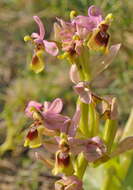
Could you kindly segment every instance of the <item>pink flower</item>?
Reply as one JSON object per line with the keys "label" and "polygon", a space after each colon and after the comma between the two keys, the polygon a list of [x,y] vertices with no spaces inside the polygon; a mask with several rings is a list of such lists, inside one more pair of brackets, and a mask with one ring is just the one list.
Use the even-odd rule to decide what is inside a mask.
{"label": "pink flower", "polygon": [[[41,145],[42,144],[41,140],[41,136],[43,135],[52,136],[56,134],[57,136],[59,132],[68,133],[69,131],[69,126],[71,126],[71,122],[72,123],[74,127],[72,131],[71,129],[69,133],[74,134],[77,127],[77,123],[73,122],[69,117],[61,115],[60,113],[62,110],[63,104],[61,99],[57,98],[52,102],[44,102],[44,104],[39,103],[35,101],[30,101],[25,109],[26,115],[34,120],[34,123],[31,125],[27,135],[26,138],[24,146],[30,146],[31,148],[35,148]],[[79,120],[77,117],[80,114],[78,110],[77,115],[74,116]]]}
{"label": "pink flower", "polygon": [[48,140],[45,141],[43,145],[49,151],[53,153],[53,152],[57,151],[60,147],[61,144],[61,150],[65,150],[64,149],[66,146],[67,148],[71,154],[75,155],[75,156],[83,152],[83,153],[85,157],[88,162],[94,162],[100,159],[105,156],[107,152],[106,147],[104,143],[100,138],[100,137],[97,136],[92,138],[86,139],[80,139],[72,137],[65,137],[65,143],[63,147],[63,144],[64,142],[62,138],[58,137],[54,138],[54,139],[52,138]]}
{"label": "pink flower", "polygon": [[98,24],[103,20],[100,9],[94,6],[90,6],[92,7],[89,7],[88,12],[88,16],[84,16],[80,15],[74,18],[72,22],[73,23],[77,24],[76,25],[77,34],[82,38],[86,37],[88,34],[88,33],[92,31],[96,28],[97,28]]}
{"label": "pink flower", "polygon": [[27,116],[33,118],[35,120],[39,120],[42,124],[43,125],[50,130],[65,132],[67,131],[67,128],[70,122],[70,118],[66,116],[61,115],[60,113],[62,110],[63,104],[61,99],[57,98],[52,102],[44,102],[44,104],[41,104],[37,102],[33,101],[29,102],[29,103],[25,111],[26,111]]}
{"label": "pink flower", "polygon": [[60,41],[62,46],[62,50],[68,52],[69,52],[70,56],[73,56],[75,53],[80,54],[80,50],[82,46],[82,40],[78,39],[79,38],[75,39],[74,38],[74,37],[76,33],[76,27],[74,23],[70,22],[66,22],[61,19],[57,18],[58,23],[55,23],[55,33],[56,39]]}
{"label": "pink flower", "polygon": [[57,46],[55,42],[50,42],[46,40],[44,40],[45,34],[45,29],[43,25],[43,24],[38,16],[33,16],[33,17],[39,28],[39,33],[32,33],[31,37],[33,38],[35,43],[37,46],[41,46],[42,45],[46,51],[48,53],[54,56],[56,56],[58,54],[58,50]]}
{"label": "pink flower", "polygon": [[89,139],[82,140],[84,139],[77,139],[71,138],[69,139],[70,149],[73,154],[77,155],[82,152],[83,152],[83,153],[85,157],[88,162],[94,162],[100,159],[104,156],[105,156],[107,151],[106,148],[105,144],[104,143],[100,138],[100,137],[97,136]]}
{"label": "pink flower", "polygon": [[30,65],[32,70],[36,72],[37,73],[41,72],[44,68],[45,66],[44,57],[44,53],[45,51],[50,54],[50,55],[55,56],[58,54],[58,48],[55,42],[50,42],[44,39],[45,35],[45,29],[43,25],[43,24],[38,16],[33,16],[33,18],[37,24],[39,28],[39,33],[32,33],[30,38],[30,36],[25,36],[24,39],[26,41],[32,41],[35,46],[34,53],[32,59],[32,61]]}
{"label": "pink flower", "polygon": [[71,40],[74,35],[76,31],[75,25],[70,22],[63,21],[62,19],[57,18],[58,23],[55,23],[55,31],[57,39],[58,40],[60,41],[65,40],[63,41],[67,40]]}

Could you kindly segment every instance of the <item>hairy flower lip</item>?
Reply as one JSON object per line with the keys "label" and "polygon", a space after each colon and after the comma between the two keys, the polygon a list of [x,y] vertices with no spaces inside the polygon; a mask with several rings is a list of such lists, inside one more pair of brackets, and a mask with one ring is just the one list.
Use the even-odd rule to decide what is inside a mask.
{"label": "hairy flower lip", "polygon": [[99,31],[97,35],[95,36],[95,40],[97,44],[101,46],[105,46],[106,47],[107,46],[109,41],[109,37],[110,37],[108,33],[106,33],[103,31]]}
{"label": "hairy flower lip", "polygon": [[30,140],[32,141],[34,139],[38,136],[38,132],[36,128],[31,128],[26,137]]}
{"label": "hairy flower lip", "polygon": [[66,167],[69,165],[70,161],[70,157],[68,153],[66,154],[62,152],[59,152],[57,156],[57,161],[59,165],[64,165]]}

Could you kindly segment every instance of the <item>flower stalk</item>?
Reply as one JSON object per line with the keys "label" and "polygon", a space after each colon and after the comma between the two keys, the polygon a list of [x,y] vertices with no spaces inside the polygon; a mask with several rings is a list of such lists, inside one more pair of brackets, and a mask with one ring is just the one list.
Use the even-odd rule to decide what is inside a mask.
{"label": "flower stalk", "polygon": [[[65,21],[57,17],[57,21],[54,25],[55,39],[54,41],[48,41],[44,39],[45,35],[45,29],[42,22],[38,16],[33,17],[39,28],[39,33],[34,33],[30,36],[26,36],[23,40],[32,42],[34,46],[34,52],[31,63],[32,70],[36,73],[40,73],[45,67],[44,59],[46,52],[51,55],[61,59],[66,59],[71,64],[70,74],[70,78],[74,85],[74,90],[78,97],[75,114],[71,117],[66,116],[61,113],[63,106],[62,99],[58,98],[50,102],[46,101],[42,103],[34,101],[29,102],[25,110],[26,114],[33,122],[29,129],[28,133],[25,140],[25,146],[29,146],[31,148],[36,148],[42,146],[50,153],[54,154],[54,160],[43,158],[40,154],[36,153],[37,157],[52,168],[53,175],[58,175],[62,176],[60,180],[55,183],[55,190],[83,190],[83,185],[82,180],[87,168],[90,164],[94,167],[106,162],[107,164],[113,162],[113,158],[127,151],[133,149],[133,136],[126,137],[130,132],[130,126],[133,122],[130,118],[123,136],[126,138],[116,144],[115,139],[117,132],[118,125],[117,110],[117,102],[115,97],[103,97],[95,94],[91,88],[91,82],[104,70],[111,64],[120,47],[120,43],[109,47],[110,35],[108,31],[112,21],[112,14],[108,14],[104,20],[100,9],[95,6],[89,7],[87,16],[79,15],[73,10],[70,14],[70,21]],[[131,158],[129,154],[126,154],[120,162],[105,168],[106,172],[105,171],[106,176],[102,186],[101,190],[118,190],[120,186],[120,180],[124,180],[130,164],[131,162]],[[104,118],[105,124],[103,134],[100,132],[102,131],[100,123]],[[118,167],[122,172],[123,168],[123,164],[127,166],[122,175],[119,174]]]}

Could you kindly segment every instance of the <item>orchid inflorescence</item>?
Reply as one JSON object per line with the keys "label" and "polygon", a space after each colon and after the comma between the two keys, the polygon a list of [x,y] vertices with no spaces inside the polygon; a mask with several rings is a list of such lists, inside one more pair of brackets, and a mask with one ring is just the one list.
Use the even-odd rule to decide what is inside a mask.
{"label": "orchid inflorescence", "polygon": [[[108,31],[113,19],[112,14],[108,14],[104,19],[100,9],[92,5],[88,10],[88,16],[77,15],[76,11],[71,11],[70,16],[70,21],[65,21],[57,17],[57,21],[54,25],[54,41],[50,41],[44,40],[45,33],[45,29],[42,22],[38,16],[33,17],[39,28],[39,33],[32,33],[31,36],[25,36],[23,40],[30,42],[35,46],[32,60],[30,65],[33,71],[37,73],[41,72],[45,67],[45,52],[60,59],[65,59],[69,62],[71,66],[69,75],[71,80],[74,84],[74,91],[79,97],[77,101],[76,110],[72,118],[61,114],[63,103],[61,99],[57,98],[51,102],[45,101],[43,104],[35,101],[30,101],[27,106],[25,111],[27,116],[33,120],[33,122],[29,129],[24,145],[33,148],[43,147],[48,151],[55,155],[54,159],[43,157],[40,152],[36,152],[36,157],[44,162],[52,168],[52,174],[61,176],[61,179],[55,183],[55,190],[83,190],[83,184],[82,179],[89,162],[90,164],[95,167],[103,163],[107,162],[114,157],[133,148],[133,137],[131,136],[126,138],[120,142],[115,142],[117,127],[118,114],[117,107],[117,101],[115,97],[102,97],[94,93],[90,87],[91,81],[111,64],[119,50],[120,44],[110,46],[110,35]],[[104,127],[100,125],[100,121],[105,122]]]}

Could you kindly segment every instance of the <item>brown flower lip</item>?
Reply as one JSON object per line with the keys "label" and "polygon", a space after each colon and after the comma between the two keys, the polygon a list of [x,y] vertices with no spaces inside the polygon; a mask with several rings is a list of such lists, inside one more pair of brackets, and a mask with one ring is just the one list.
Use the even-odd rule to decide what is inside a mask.
{"label": "brown flower lip", "polygon": [[32,64],[35,65],[39,62],[37,61],[39,61],[37,56],[35,54],[32,59]]}
{"label": "brown flower lip", "polygon": [[102,24],[99,26],[100,30],[97,34],[95,38],[96,41],[99,45],[107,47],[106,46],[108,45],[109,37],[110,37],[108,33],[107,32],[109,25],[105,24]]}
{"label": "brown flower lip", "polygon": [[60,152],[57,157],[58,163],[60,165],[68,166],[70,162],[70,158],[69,154],[67,154]]}
{"label": "brown flower lip", "polygon": [[96,36],[95,39],[96,43],[100,45],[101,46],[105,46],[106,47],[108,43],[109,39],[109,34],[103,31],[99,31]]}
{"label": "brown flower lip", "polygon": [[38,133],[37,129],[30,129],[30,130],[27,135],[27,138],[32,141],[34,139],[37,137],[38,137]]}

